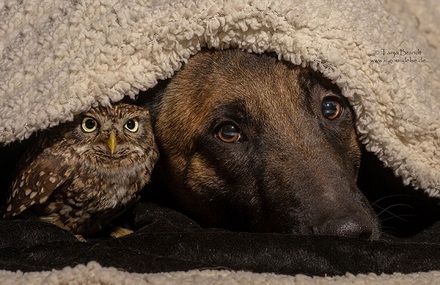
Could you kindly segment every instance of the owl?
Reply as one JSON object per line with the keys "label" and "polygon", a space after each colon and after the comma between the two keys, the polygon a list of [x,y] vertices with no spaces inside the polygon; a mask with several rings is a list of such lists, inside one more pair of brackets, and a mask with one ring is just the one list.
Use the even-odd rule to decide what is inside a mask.
{"label": "owl", "polygon": [[94,234],[122,213],[138,199],[141,189],[149,182],[152,170],[158,158],[158,151],[152,130],[149,112],[146,108],[127,103],[119,103],[109,107],[96,107],[74,118],[73,122],[66,123],[37,135],[20,164],[18,174],[12,184],[4,211],[4,219],[10,219],[17,216],[24,217],[36,217],[59,226],[75,234],[83,236]]}

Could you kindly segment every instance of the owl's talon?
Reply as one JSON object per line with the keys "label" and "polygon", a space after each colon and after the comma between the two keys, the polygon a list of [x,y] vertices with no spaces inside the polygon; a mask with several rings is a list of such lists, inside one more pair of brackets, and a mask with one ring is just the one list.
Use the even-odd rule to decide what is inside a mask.
{"label": "owl's talon", "polygon": [[83,242],[87,242],[87,241],[82,235],[78,234],[76,234],[75,237],[76,237],[78,241]]}
{"label": "owl's talon", "polygon": [[111,237],[115,238],[119,238],[133,233],[134,231],[127,228],[119,227],[115,227],[111,233],[110,234]]}

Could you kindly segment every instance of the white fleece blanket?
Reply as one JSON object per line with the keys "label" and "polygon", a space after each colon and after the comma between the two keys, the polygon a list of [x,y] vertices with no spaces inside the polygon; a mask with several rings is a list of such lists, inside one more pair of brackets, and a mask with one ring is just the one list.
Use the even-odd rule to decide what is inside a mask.
{"label": "white fleece blanket", "polygon": [[440,272],[432,272],[408,274],[401,274],[397,273],[390,275],[363,274],[357,275],[347,274],[343,276],[331,277],[312,277],[304,275],[289,276],[266,273],[253,273],[241,271],[233,271],[207,270],[203,271],[195,270],[184,272],[145,274],[130,273],[111,268],[102,267],[94,261],[86,265],[80,265],[73,268],[68,268],[58,271],[51,271],[27,273],[0,271],[0,284],[52,285],[59,284],[92,284],[113,285],[127,284],[150,285],[160,285],[164,284],[173,285],[193,284],[202,285],[237,285],[252,284],[289,285],[331,285],[335,284],[342,285],[356,284],[363,285],[373,284],[390,285],[405,285],[440,284]]}
{"label": "white fleece blanket", "polygon": [[[356,111],[358,132],[362,142],[407,183],[422,189],[431,195],[440,197],[440,61],[440,3],[435,0],[382,0],[331,0],[323,1],[285,0],[55,0],[2,0],[0,4],[0,144],[28,138],[33,132],[67,121],[96,104],[108,104],[122,99],[125,95],[136,97],[139,91],[151,88],[161,79],[169,78],[191,56],[204,47],[220,49],[237,48],[257,53],[273,51],[282,59],[320,71],[339,86]],[[262,284],[266,278],[283,285],[285,280],[292,284],[330,284],[340,279],[271,276],[242,273],[208,272],[197,272],[142,276],[132,275],[128,276],[154,285],[158,277],[191,282],[200,277],[205,282],[223,284],[223,274],[232,278],[232,285],[249,279]],[[416,275],[340,277],[348,282],[352,278],[360,279],[361,284],[372,284],[384,278],[393,284],[415,284],[410,281],[417,277],[439,280],[438,273]],[[13,279],[34,275],[2,272]],[[127,275],[110,269],[101,269],[106,273]],[[55,281],[57,273],[64,278],[65,271],[50,274]],[[46,273],[34,273],[44,280]],[[113,284],[111,280],[96,284]],[[91,272],[89,267],[80,267],[87,272]]]}

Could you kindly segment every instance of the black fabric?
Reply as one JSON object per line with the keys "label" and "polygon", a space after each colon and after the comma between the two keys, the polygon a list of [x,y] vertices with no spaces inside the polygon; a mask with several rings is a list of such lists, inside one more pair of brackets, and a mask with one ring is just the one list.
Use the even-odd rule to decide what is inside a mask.
{"label": "black fabric", "polygon": [[435,225],[411,239],[380,241],[369,241],[345,238],[316,236],[300,236],[288,234],[254,233],[243,233],[214,229],[203,229],[190,219],[178,212],[149,203],[141,203],[133,209],[134,226],[139,228],[135,233],[118,239],[104,238],[91,239],[87,242],[80,242],[72,235],[53,225],[35,220],[21,220],[0,222],[0,268],[10,270],[35,271],[55,269],[86,263],[93,260],[98,262],[103,266],[111,266],[131,272],[138,272],[142,273],[197,269],[227,269],[288,274],[330,275],[338,275],[347,273],[387,273],[400,272],[405,273],[434,270],[440,270],[440,244],[437,239],[440,234],[440,223]]}

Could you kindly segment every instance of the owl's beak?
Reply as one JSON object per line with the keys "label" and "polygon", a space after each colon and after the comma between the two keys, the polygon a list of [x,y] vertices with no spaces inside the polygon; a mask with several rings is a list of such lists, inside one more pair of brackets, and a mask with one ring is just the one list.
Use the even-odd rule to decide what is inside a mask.
{"label": "owl's beak", "polygon": [[117,145],[117,140],[116,135],[114,131],[111,131],[109,138],[107,141],[107,144],[109,148],[111,154],[113,155],[114,152]]}

